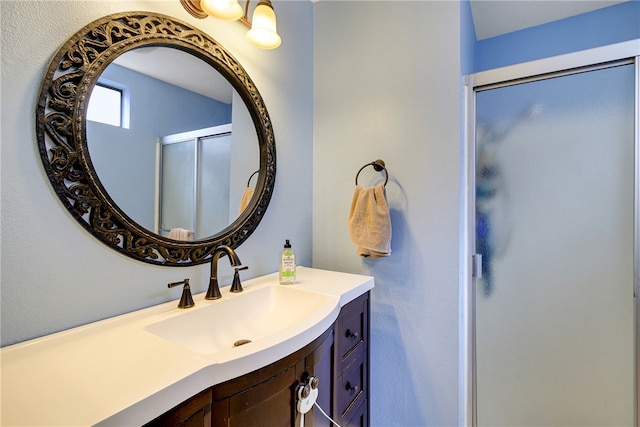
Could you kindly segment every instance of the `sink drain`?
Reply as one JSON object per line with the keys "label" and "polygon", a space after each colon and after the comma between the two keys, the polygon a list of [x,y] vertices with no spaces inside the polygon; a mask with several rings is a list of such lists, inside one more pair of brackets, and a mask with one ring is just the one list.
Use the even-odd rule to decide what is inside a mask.
{"label": "sink drain", "polygon": [[236,347],[241,346],[247,344],[251,342],[251,340],[247,339],[240,339],[233,343],[233,346]]}

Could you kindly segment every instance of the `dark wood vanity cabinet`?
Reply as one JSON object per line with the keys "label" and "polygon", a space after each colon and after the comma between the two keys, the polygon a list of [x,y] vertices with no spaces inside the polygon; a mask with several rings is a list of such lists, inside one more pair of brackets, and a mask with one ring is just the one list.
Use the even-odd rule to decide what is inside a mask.
{"label": "dark wood vanity cabinet", "polygon": [[[369,402],[368,398],[369,362],[369,294],[366,293],[343,307],[337,321],[318,338],[302,349],[272,364],[238,378],[219,384],[196,395],[152,421],[146,426],[231,427],[296,427],[300,425],[300,416],[297,412],[297,389],[311,375],[319,379],[317,404],[343,427],[352,426],[368,427]],[[332,425],[315,407],[305,415],[304,427],[323,427]]]}
{"label": "dark wood vanity cabinet", "polygon": [[144,426],[147,427],[162,427],[166,426],[187,427],[194,427],[211,426],[211,413],[212,389],[207,389],[188,399],[184,402],[157,418]]}
{"label": "dark wood vanity cabinet", "polygon": [[[280,427],[299,426],[301,417],[297,414],[297,388],[311,376],[319,377],[319,401],[330,402],[331,392],[331,368],[334,334],[333,326],[311,344],[273,364],[248,374],[213,387],[212,423],[214,427]],[[304,426],[315,426],[307,413]]]}
{"label": "dark wood vanity cabinet", "polygon": [[369,400],[369,294],[367,293],[344,306],[335,324],[336,333],[334,358],[335,362],[334,371],[335,381],[333,397],[333,417],[342,427],[351,426],[368,426]]}

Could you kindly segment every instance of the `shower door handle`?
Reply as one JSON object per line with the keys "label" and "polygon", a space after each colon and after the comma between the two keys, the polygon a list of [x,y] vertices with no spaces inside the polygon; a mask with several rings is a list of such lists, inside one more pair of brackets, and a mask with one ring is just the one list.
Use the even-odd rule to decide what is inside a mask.
{"label": "shower door handle", "polygon": [[472,255],[472,276],[479,279],[482,278],[482,254],[478,253]]}

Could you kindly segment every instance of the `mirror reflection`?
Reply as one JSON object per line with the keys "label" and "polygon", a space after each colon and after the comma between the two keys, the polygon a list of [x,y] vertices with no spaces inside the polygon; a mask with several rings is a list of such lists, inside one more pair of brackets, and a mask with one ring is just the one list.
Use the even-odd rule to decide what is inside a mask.
{"label": "mirror reflection", "polygon": [[[264,216],[273,192],[276,172],[276,146],[271,119],[257,87],[238,61],[217,41],[187,23],[168,16],[141,12],[122,12],[99,18],[77,32],[56,52],[43,76],[36,109],[36,133],[39,153],[52,188],[71,216],[97,239],[119,253],[140,261],[163,266],[189,266],[208,262],[218,246],[224,245],[235,249],[251,236]],[[168,162],[161,161],[162,141],[182,134],[227,125],[231,139],[223,155],[194,143],[194,157],[185,164],[171,161],[174,157],[167,151]],[[118,112],[103,124],[88,119],[88,103],[98,98],[96,87],[107,88],[106,93],[113,95],[109,82],[117,89]],[[245,191],[247,178],[258,169],[255,192],[246,208],[238,215],[238,207]],[[200,91],[193,83],[207,83],[212,88],[219,87],[230,96],[226,100]],[[118,80],[116,74],[131,70],[146,82]],[[224,194],[208,187],[207,182],[214,178],[226,186]],[[188,204],[190,215],[168,213],[164,206],[181,209]],[[213,84],[218,76],[214,69],[232,86]],[[124,63],[130,56],[135,66],[146,66],[146,72]],[[214,221],[215,209],[226,213],[226,217]],[[184,89],[197,101],[185,100]],[[167,78],[181,75],[182,84]],[[219,132],[203,136],[221,138]],[[142,56],[142,61],[134,60],[132,55]]]}
{"label": "mirror reflection", "polygon": [[102,72],[91,94],[86,126],[88,151],[97,175],[111,198],[129,217],[143,227],[157,234],[177,240],[197,241],[217,234],[236,220],[251,199],[256,178],[250,179],[260,165],[260,152],[255,128],[244,102],[226,79],[203,60],[175,48],[152,46],[134,49],[121,55]]}

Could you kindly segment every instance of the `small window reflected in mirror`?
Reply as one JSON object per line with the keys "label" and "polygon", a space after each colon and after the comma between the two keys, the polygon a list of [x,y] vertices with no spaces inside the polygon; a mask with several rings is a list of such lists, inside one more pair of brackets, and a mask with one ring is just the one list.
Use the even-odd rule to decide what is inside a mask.
{"label": "small window reflected in mirror", "polygon": [[126,104],[128,101],[127,88],[101,82],[98,82],[92,91],[89,102],[87,113],[87,119],[96,122],[123,128],[128,128],[128,120],[127,113],[128,109]]}

